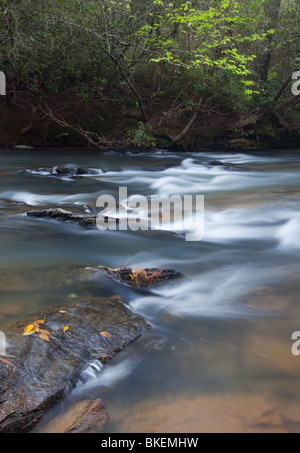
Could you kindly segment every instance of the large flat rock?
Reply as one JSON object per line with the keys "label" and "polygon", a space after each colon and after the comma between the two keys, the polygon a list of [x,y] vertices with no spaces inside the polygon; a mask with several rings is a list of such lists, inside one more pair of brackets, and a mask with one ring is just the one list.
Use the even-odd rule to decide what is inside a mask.
{"label": "large flat rock", "polygon": [[[1,356],[0,369],[0,431],[13,433],[29,431],[40,419],[43,414],[56,402],[60,399],[75,385],[84,369],[95,359],[99,360],[103,363],[113,357],[117,352],[136,339],[150,326],[142,317],[132,313],[121,303],[114,299],[94,297],[89,297],[73,300],[67,300],[59,305],[45,308],[7,327],[5,331],[7,343],[7,355]],[[40,337],[37,331],[27,336],[23,335],[25,327],[41,319],[45,322],[36,324],[39,328],[49,331],[49,341]]]}

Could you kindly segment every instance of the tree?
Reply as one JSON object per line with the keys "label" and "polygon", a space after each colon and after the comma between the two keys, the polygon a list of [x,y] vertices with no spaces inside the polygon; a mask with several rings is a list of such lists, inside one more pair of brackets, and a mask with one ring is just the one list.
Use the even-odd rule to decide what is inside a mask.
{"label": "tree", "polygon": [[[274,39],[274,34],[269,34],[267,38],[267,46],[265,51],[261,56],[259,60],[259,67],[258,71],[259,77],[264,83],[268,80],[268,74],[273,51],[272,46]],[[265,8],[265,12],[267,19],[266,27],[267,26],[275,30],[276,30],[282,1],[280,0],[270,0],[263,2],[262,6]]]}
{"label": "tree", "polygon": [[[68,123],[62,106],[79,101],[91,106],[106,119],[111,107],[115,108],[121,118],[139,122],[132,126],[133,132],[137,124],[145,123],[147,132],[161,130],[174,119],[181,118],[172,134],[172,141],[181,141],[199,118],[212,112],[227,115],[229,110],[254,118],[253,112],[267,108],[272,109],[274,104],[286,106],[289,82],[299,50],[300,5],[294,0],[79,0],[44,0],[40,1],[20,0],[2,0],[0,8],[0,46],[1,70],[7,74],[8,92],[6,99],[14,104],[19,96],[30,106],[35,102],[44,115],[65,128]],[[102,126],[93,128],[94,118],[83,117],[79,114],[79,123],[72,128],[94,142]],[[56,94],[57,108],[49,107],[48,100]],[[95,136],[83,131],[88,127]],[[105,114],[101,109],[106,102]]]}

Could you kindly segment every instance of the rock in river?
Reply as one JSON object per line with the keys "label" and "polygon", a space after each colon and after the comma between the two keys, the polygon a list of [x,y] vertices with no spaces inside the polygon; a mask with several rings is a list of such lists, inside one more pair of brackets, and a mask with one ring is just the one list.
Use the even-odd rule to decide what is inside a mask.
{"label": "rock in river", "polygon": [[67,177],[73,179],[80,178],[84,176],[98,175],[101,170],[92,168],[72,167],[65,166],[61,165],[58,165],[54,167],[42,167],[31,169],[21,170],[20,173],[39,176],[48,176]]}
{"label": "rock in river", "polygon": [[90,271],[96,271],[100,272],[103,271],[112,278],[117,281],[134,287],[145,288],[149,288],[164,285],[162,284],[167,284],[172,281],[176,281],[184,278],[183,274],[173,269],[144,268],[138,269],[133,269],[126,267],[116,268],[114,269],[103,266],[100,266],[92,268],[86,268]]}
{"label": "rock in river", "polygon": [[64,396],[77,382],[81,374],[95,358],[103,363],[112,357],[120,350],[140,336],[149,325],[142,317],[132,313],[121,303],[114,299],[95,297],[87,297],[75,300],[68,300],[58,305],[45,308],[7,327],[5,331],[7,346],[6,355],[1,355],[0,370],[0,430],[4,433],[28,432],[38,422],[47,409]]}
{"label": "rock in river", "polygon": [[82,226],[87,227],[92,227],[96,226],[96,214],[87,215],[83,214],[76,214],[61,208],[51,208],[47,209],[28,211],[26,213],[27,216],[39,218],[48,218],[57,220],[61,221],[74,222]]}

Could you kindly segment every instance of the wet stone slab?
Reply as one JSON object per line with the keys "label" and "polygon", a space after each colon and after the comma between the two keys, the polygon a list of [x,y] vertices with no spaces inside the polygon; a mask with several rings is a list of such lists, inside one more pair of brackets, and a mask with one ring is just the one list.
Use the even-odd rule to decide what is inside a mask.
{"label": "wet stone slab", "polygon": [[[7,344],[7,355],[1,356],[0,369],[0,428],[3,433],[25,432],[31,430],[49,408],[73,388],[84,370],[95,357],[103,363],[112,358],[116,353],[135,340],[150,326],[142,317],[130,312],[121,302],[107,298],[91,297],[72,300],[67,300],[59,305],[45,308],[7,327],[5,331]],[[29,335],[23,336],[25,328],[37,322],[35,331]],[[44,338],[40,336],[39,328],[50,333]]]}

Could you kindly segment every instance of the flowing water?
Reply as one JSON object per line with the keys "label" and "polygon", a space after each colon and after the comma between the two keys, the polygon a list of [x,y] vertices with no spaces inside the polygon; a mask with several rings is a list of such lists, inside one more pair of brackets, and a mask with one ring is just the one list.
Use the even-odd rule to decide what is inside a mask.
{"label": "flowing water", "polygon": [[[135,269],[147,267],[174,268],[188,277],[179,284],[155,289],[152,295],[137,295],[127,302],[131,310],[145,317],[151,325],[150,332],[126,348],[102,368],[91,370],[67,398],[65,404],[82,399],[101,397],[105,403],[110,419],[105,431],[113,433],[259,432],[300,432],[300,356],[292,354],[292,333],[300,329],[300,155],[298,151],[225,153],[174,153],[163,151],[149,153],[79,150],[1,150],[0,155],[0,221],[1,275],[0,328],[40,307],[55,303],[81,289],[56,285],[63,269],[73,266],[103,265],[113,267],[127,265]],[[24,212],[31,207],[94,207],[98,196],[111,193],[117,200],[119,187],[128,187],[128,194],[157,195],[205,195],[204,237],[198,241],[186,241],[183,232],[169,229],[152,231],[100,231],[96,229],[85,229],[75,224],[25,217]],[[76,179],[52,173],[45,168],[58,165],[89,168],[88,174]],[[62,410],[59,404],[47,417],[54,417]],[[214,159],[224,164],[209,164]]]}

